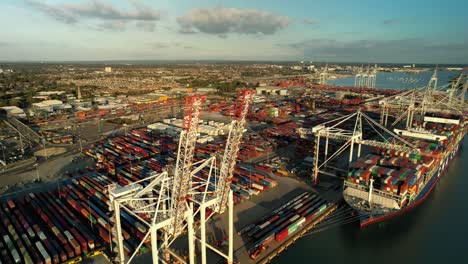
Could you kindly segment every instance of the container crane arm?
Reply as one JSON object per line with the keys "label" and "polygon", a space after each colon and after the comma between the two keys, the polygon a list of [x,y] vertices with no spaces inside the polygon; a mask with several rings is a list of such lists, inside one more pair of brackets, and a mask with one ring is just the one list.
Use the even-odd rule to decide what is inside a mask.
{"label": "container crane arm", "polygon": [[215,210],[220,213],[225,211],[229,197],[230,185],[234,170],[243,134],[245,129],[246,119],[250,106],[255,91],[246,89],[239,92],[234,109],[234,115],[235,119],[232,121],[223,157],[221,162],[218,183],[216,187],[216,196],[218,200]]}
{"label": "container crane arm", "polygon": [[187,208],[187,200],[191,183],[192,173],[192,165],[197,137],[201,111],[202,107],[202,103],[205,99],[205,97],[198,95],[191,95],[186,97],[185,108],[184,106],[183,129],[180,135],[178,152],[173,181],[172,191],[171,208],[170,212],[172,220],[171,227],[171,235],[176,236],[183,230],[183,215]]}

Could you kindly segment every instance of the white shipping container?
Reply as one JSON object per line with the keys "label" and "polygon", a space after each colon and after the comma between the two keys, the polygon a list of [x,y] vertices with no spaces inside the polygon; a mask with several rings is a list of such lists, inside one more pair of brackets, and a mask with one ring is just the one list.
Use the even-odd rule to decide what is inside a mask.
{"label": "white shipping container", "polygon": [[306,217],[301,217],[297,222],[297,226],[300,226],[304,224],[306,219],[304,218]]}
{"label": "white shipping container", "polygon": [[45,261],[46,264],[51,263],[51,259],[49,255],[45,249],[40,241],[38,241],[37,243],[36,241],[36,246],[42,256]]}
{"label": "white shipping container", "polygon": [[293,207],[293,210],[298,210],[303,204],[301,201],[300,203]]}
{"label": "white shipping container", "polygon": [[255,188],[259,190],[263,190],[265,188],[263,186],[255,183],[252,183],[252,187]]}
{"label": "white shipping container", "polygon": [[258,228],[262,229],[268,226],[270,223],[269,221],[268,221],[264,223],[258,226],[260,227]]}
{"label": "white shipping container", "polygon": [[385,178],[384,183],[387,184],[389,183],[392,177],[391,176],[387,176],[389,177]]}
{"label": "white shipping container", "polygon": [[252,189],[248,189],[249,194],[252,195],[257,195],[261,192],[260,191]]}
{"label": "white shipping container", "polygon": [[291,218],[290,221],[292,223],[297,220],[297,219],[301,216],[297,214]]}

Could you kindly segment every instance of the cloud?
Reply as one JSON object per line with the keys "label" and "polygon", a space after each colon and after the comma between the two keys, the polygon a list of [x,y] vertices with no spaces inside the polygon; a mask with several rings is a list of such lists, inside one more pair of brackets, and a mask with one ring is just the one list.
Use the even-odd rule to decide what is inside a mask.
{"label": "cloud", "polygon": [[383,20],[382,23],[382,24],[386,25],[395,24],[399,22],[399,20],[395,19],[385,19],[387,20]]}
{"label": "cloud", "polygon": [[69,11],[64,8],[57,7],[33,0],[25,0],[25,3],[30,5],[32,8],[36,9],[57,20],[58,21],[69,24],[73,24],[77,22],[78,21],[76,17]]}
{"label": "cloud", "polygon": [[317,23],[316,21],[309,19],[303,19],[299,21],[302,23],[308,25],[316,25]]}
{"label": "cloud", "polygon": [[98,30],[102,30],[119,31],[124,31],[126,28],[126,21],[122,20],[116,20],[114,21],[108,21],[98,24],[97,27]]}
{"label": "cloud", "polygon": [[180,28],[179,31],[179,33],[186,34],[193,34],[197,33],[194,29],[190,28]]}
{"label": "cloud", "polygon": [[213,8],[197,8],[191,10],[186,14],[177,18],[177,22],[181,27],[179,32],[184,33],[190,33],[201,32],[209,34],[220,35],[231,33],[248,34],[258,34],[271,35],[278,31],[287,27],[290,22],[288,17],[275,15],[271,13],[262,11],[254,10],[232,8],[218,7]]}
{"label": "cloud", "polygon": [[171,46],[167,43],[153,43],[151,46],[156,49],[163,49],[168,48]]}
{"label": "cloud", "polygon": [[180,47],[184,44],[183,43],[174,41],[170,42],[160,42],[152,43],[148,44],[153,48],[158,49],[164,49],[174,47]]}
{"label": "cloud", "polygon": [[153,22],[143,21],[141,21],[136,23],[136,27],[141,30],[147,32],[153,32],[155,30],[156,26],[157,25]]}
{"label": "cloud", "polygon": [[[112,29],[125,22],[115,22],[118,21],[137,21],[137,27],[147,30],[154,29],[150,24],[161,19],[161,13],[158,11],[136,0],[129,0],[129,2],[132,6],[134,10],[122,10],[103,0],[91,0],[77,4],[60,4],[54,5],[35,0],[25,0],[25,3],[31,7],[47,15],[60,22],[68,24],[75,24],[85,20],[94,20],[100,22],[97,28],[108,28]],[[103,21],[112,21],[110,22],[101,22]]]}
{"label": "cloud", "polygon": [[190,45],[184,45],[184,43],[182,42],[173,41],[171,42],[161,42],[151,43],[147,44],[153,49],[157,49],[155,50],[162,49],[169,49],[182,50],[180,49],[187,50],[197,50],[198,48],[194,46]]}
{"label": "cloud", "polygon": [[276,46],[306,58],[331,59],[335,59],[341,61],[368,62],[411,62],[426,61],[430,53],[430,58],[435,60],[432,62],[453,61],[464,63],[468,62],[468,55],[464,55],[468,49],[468,43],[432,43],[427,40],[416,38],[410,39],[382,40],[359,40],[346,42],[333,39],[313,39],[295,43],[279,44]]}

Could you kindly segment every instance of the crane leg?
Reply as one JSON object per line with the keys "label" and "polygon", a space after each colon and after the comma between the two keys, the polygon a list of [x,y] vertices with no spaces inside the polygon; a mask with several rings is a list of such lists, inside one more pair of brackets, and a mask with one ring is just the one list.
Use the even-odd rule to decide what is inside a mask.
{"label": "crane leg", "polygon": [[200,208],[200,213],[201,237],[201,260],[202,264],[206,264],[206,218],[205,205],[202,204]]}
{"label": "crane leg", "polygon": [[193,220],[193,204],[191,203],[189,207],[189,214],[187,217],[188,240],[189,244],[189,263],[191,264],[195,264],[195,254],[194,239]]}
{"label": "crane leg", "polygon": [[[328,157],[328,143],[329,139],[327,136],[325,146],[325,156],[324,161],[326,161]],[[324,166],[326,169],[327,164],[325,164]]]}
{"label": "crane leg", "polygon": [[229,264],[233,263],[233,206],[234,208],[233,199],[233,193],[231,189],[229,192],[229,200],[228,204],[229,216],[229,243],[228,262]]}
{"label": "crane leg", "polygon": [[121,263],[125,263],[125,259],[122,234],[120,216],[120,206],[118,202],[114,200],[113,204],[115,217],[115,222],[117,234],[118,258],[118,262]]}
{"label": "crane leg", "polygon": [[314,169],[313,174],[313,181],[316,186],[318,183],[318,167],[319,149],[320,139],[320,135],[317,135],[315,145],[316,148],[315,151]]}
{"label": "crane leg", "polygon": [[350,151],[349,162],[352,162],[353,158],[353,154],[354,148],[353,150],[354,144],[354,140],[351,141]]}
{"label": "crane leg", "polygon": [[157,240],[157,230],[154,226],[152,227],[151,228],[151,238],[152,256],[152,263],[154,264],[158,264],[159,262],[159,258]]}

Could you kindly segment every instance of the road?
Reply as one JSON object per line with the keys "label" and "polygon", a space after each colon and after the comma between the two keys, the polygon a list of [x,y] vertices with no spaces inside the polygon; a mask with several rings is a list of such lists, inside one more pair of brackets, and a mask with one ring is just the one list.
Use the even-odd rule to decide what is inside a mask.
{"label": "road", "polygon": [[[95,162],[80,158],[79,150],[80,148],[79,144],[65,146],[69,149],[66,153],[52,157],[47,160],[43,160],[38,162],[37,170],[30,166],[17,172],[8,174],[0,175],[0,193],[15,191],[25,187],[41,186],[41,183],[33,183],[39,178],[41,182],[49,182],[61,179],[65,177],[66,172],[75,171],[79,169],[85,170],[86,166],[94,166]],[[150,124],[172,115],[172,111],[164,111],[156,113],[146,113],[142,120],[132,125],[124,126],[104,122],[99,126],[100,130],[99,132],[97,123],[85,123],[79,126],[75,127],[74,133],[80,135],[82,139],[82,147],[83,149],[95,142],[105,137],[111,137],[124,134],[125,132],[135,128],[143,127]]]}
{"label": "road", "polygon": [[[0,175],[0,193],[15,191],[25,187],[32,187],[39,186],[43,183],[51,182],[60,179],[64,178],[67,171],[76,173],[78,169],[85,171],[87,166],[91,166],[95,163],[87,159],[81,158],[79,153],[75,153],[51,158],[37,165],[37,171],[35,166],[28,171],[16,174]],[[37,183],[35,181],[39,178],[41,182]]]}

